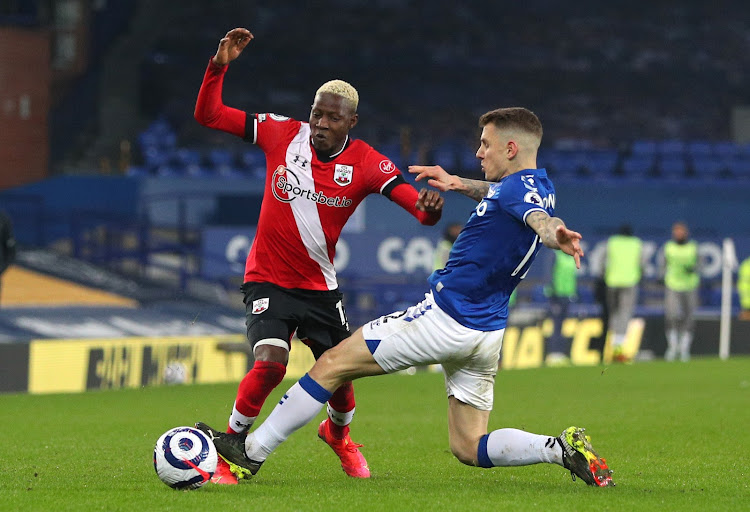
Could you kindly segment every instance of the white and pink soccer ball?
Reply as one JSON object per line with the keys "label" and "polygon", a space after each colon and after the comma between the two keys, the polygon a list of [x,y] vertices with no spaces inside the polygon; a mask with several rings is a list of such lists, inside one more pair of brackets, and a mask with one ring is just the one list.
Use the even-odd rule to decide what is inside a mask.
{"label": "white and pink soccer ball", "polygon": [[171,429],[163,434],[158,440],[154,449],[154,467],[159,478],[167,485],[175,489],[188,490],[197,489],[209,481],[216,469],[218,455],[213,442],[202,432],[192,427],[183,426]]}

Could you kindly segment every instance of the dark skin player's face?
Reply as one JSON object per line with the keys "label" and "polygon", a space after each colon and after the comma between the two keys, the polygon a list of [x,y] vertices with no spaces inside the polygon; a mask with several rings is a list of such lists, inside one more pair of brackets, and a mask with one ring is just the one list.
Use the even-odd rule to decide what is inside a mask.
{"label": "dark skin player's face", "polygon": [[342,147],[346,139],[349,130],[355,126],[358,120],[358,115],[353,112],[349,102],[342,97],[328,93],[316,94],[309,121],[311,129],[311,142],[316,151],[323,156],[329,155],[338,152]]}

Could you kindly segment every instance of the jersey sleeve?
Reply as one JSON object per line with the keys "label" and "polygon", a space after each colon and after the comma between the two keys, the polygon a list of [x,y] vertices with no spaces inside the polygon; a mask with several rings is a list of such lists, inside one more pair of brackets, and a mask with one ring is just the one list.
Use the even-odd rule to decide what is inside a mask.
{"label": "jersey sleeve", "polygon": [[223,82],[228,66],[216,66],[210,59],[199,92],[194,111],[194,117],[201,125],[226,132],[241,137],[245,137],[246,119],[246,112],[224,105],[222,101],[222,94]]}
{"label": "jersey sleeve", "polygon": [[370,148],[363,160],[363,166],[366,172],[367,182],[369,190],[374,193],[384,194],[388,195],[395,185],[400,183],[404,183],[404,178],[400,171],[392,161],[374,149]]}
{"label": "jersey sleeve", "polygon": [[519,178],[515,178],[505,183],[497,189],[498,199],[501,209],[509,213],[512,217],[525,224],[529,214],[534,211],[541,211],[549,215],[549,213],[544,207],[542,196],[536,188],[531,185],[526,184]]}
{"label": "jersey sleeve", "polygon": [[245,130],[245,140],[257,145],[266,153],[272,150],[279,144],[287,140],[299,131],[301,122],[290,118],[272,113],[258,113],[256,114],[248,114],[247,119],[247,124]]}

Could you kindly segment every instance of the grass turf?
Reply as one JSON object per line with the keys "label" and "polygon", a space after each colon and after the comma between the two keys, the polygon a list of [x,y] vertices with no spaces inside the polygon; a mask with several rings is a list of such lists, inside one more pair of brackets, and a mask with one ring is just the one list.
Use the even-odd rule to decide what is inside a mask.
{"label": "grass turf", "polygon": [[[695,360],[687,364],[658,362],[628,366],[556,368],[499,372],[490,428],[512,427],[553,435],[572,424],[586,427],[595,447],[615,471],[616,488],[589,488],[554,464],[485,470],[461,465],[448,451],[446,405],[441,374],[396,375],[365,379],[356,384],[358,404],[353,431],[355,441],[362,442],[373,476],[369,481],[350,479],[342,473],[335,455],[316,436],[317,421],[297,433],[271,456],[255,479],[236,486],[207,485],[196,491],[174,491],[159,482],[151,462],[154,442],[167,429],[201,420],[223,428],[237,388],[233,385],[180,386],[66,395],[0,395],[4,441],[3,459],[10,474],[0,481],[0,507],[4,510],[222,510],[534,510],[740,510],[750,504],[750,468],[746,430],[750,422],[750,358],[725,360]],[[286,380],[270,397],[263,412],[264,417],[292,382]]]}

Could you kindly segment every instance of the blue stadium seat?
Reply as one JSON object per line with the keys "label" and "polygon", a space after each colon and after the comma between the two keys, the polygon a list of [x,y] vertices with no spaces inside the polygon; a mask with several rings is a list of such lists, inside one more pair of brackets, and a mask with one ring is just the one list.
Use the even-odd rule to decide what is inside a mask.
{"label": "blue stadium seat", "polygon": [[641,154],[639,155],[632,155],[624,160],[622,164],[623,176],[627,179],[641,179],[650,174],[653,169],[655,159],[653,154]]}
{"label": "blue stadium seat", "polygon": [[619,159],[619,155],[617,151],[613,150],[591,150],[584,153],[584,167],[586,171],[591,177],[603,179],[612,176],[616,171]]}
{"label": "blue stadium seat", "polygon": [[736,156],[726,161],[728,170],[730,175],[735,178],[744,179],[742,180],[750,179],[750,157],[740,156]]}
{"label": "blue stadium seat", "polygon": [[657,143],[657,152],[662,155],[667,155],[682,156],[686,149],[686,145],[683,141],[677,140],[664,140]]}
{"label": "blue stadium seat", "polygon": [[259,148],[247,149],[241,154],[240,159],[242,173],[259,176],[265,176],[266,161],[265,163],[265,154]]}
{"label": "blue stadium seat", "polygon": [[720,160],[714,157],[706,156],[694,156],[690,158],[690,163],[694,176],[699,179],[703,178],[708,179],[715,179],[721,176],[723,171],[726,169],[726,165]]}
{"label": "blue stadium seat", "polygon": [[686,177],[687,173],[687,168],[685,160],[681,155],[671,154],[662,156],[657,161],[656,170],[661,177],[665,179],[681,179]]}
{"label": "blue stadium seat", "polygon": [[223,166],[229,166],[233,165],[234,161],[234,154],[231,150],[220,148],[209,150],[207,157],[209,162],[216,168]]}
{"label": "blue stadium seat", "polygon": [[549,168],[553,178],[574,178],[580,176],[585,162],[583,153],[575,151],[557,151],[548,155]]}
{"label": "blue stadium seat", "polygon": [[172,154],[172,150],[162,148],[158,146],[149,146],[143,153],[144,164],[148,169],[153,170],[167,163],[171,158]]}
{"label": "blue stadium seat", "polygon": [[722,142],[714,143],[714,150],[717,155],[722,158],[737,156],[740,152],[740,147],[734,143],[727,141]]}
{"label": "blue stadium seat", "polygon": [[142,166],[135,166],[131,165],[126,169],[125,174],[127,176],[134,177],[138,177],[149,176],[149,172],[147,168]]}
{"label": "blue stadium seat", "polygon": [[403,172],[406,172],[404,168],[404,162],[401,156],[401,147],[400,143],[396,142],[388,142],[390,143],[385,143],[378,146],[377,150],[384,155],[390,159],[396,166],[399,169]]}
{"label": "blue stadium seat", "polygon": [[645,156],[654,155],[656,152],[657,146],[655,141],[649,140],[637,140],[632,143],[631,151],[633,155],[638,155]]}
{"label": "blue stadium seat", "polygon": [[476,148],[469,146],[462,146],[459,151],[459,167],[462,172],[478,172],[480,168],[480,164],[479,160],[476,156]]}
{"label": "blue stadium seat", "polygon": [[690,156],[695,157],[705,157],[712,156],[714,153],[713,147],[711,143],[707,141],[693,141],[687,144],[687,152]]}
{"label": "blue stadium seat", "polygon": [[432,164],[440,166],[447,170],[454,170],[456,167],[457,159],[456,148],[451,144],[441,144],[432,150]]}

